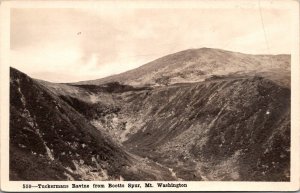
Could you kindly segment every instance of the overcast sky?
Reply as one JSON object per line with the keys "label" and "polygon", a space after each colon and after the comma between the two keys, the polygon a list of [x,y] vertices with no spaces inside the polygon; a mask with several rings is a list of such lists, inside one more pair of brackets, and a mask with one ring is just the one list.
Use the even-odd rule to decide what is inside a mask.
{"label": "overcast sky", "polygon": [[291,30],[289,10],[261,9],[261,15],[259,9],[168,9],[156,8],[146,9],[120,8],[114,10],[72,9],[12,9],[11,14],[11,65],[35,78],[56,82],[71,82],[83,80],[95,79],[122,72],[139,66],[165,55],[191,48],[209,47],[254,54],[279,54],[283,53],[290,54],[291,37],[286,33]]}

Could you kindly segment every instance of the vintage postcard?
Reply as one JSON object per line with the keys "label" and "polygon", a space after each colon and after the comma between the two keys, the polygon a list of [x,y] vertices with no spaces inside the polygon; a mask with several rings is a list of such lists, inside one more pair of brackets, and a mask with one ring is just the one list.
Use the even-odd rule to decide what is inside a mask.
{"label": "vintage postcard", "polygon": [[293,0],[186,0],[139,0],[59,1],[1,1],[1,112],[1,190],[22,192],[55,191],[259,191],[299,191],[299,118],[300,114],[299,15],[299,1]]}

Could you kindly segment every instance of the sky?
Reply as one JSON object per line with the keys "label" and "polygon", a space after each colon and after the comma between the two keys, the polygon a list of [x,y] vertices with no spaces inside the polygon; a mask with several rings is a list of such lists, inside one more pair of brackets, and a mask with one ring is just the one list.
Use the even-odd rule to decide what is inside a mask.
{"label": "sky", "polygon": [[291,37],[285,34],[291,29],[289,10],[277,9],[219,9],[179,8],[175,9],[163,8],[122,8],[113,10],[97,9],[75,9],[41,8],[37,9],[23,8],[16,8],[11,10],[11,19],[10,60],[12,66],[26,73],[32,77],[53,82],[72,82],[95,79],[119,73],[135,68],[165,55],[188,49],[205,47],[216,48],[252,54],[291,54]]}

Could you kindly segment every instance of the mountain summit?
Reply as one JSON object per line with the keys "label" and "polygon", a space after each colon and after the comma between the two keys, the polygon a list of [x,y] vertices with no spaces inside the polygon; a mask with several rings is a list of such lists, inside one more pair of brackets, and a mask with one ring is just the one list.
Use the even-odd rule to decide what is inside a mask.
{"label": "mountain summit", "polygon": [[137,68],[123,73],[96,80],[78,82],[74,84],[90,84],[97,85],[117,81],[123,84],[134,85],[136,86],[141,85],[167,85],[177,83],[202,81],[213,76],[235,75],[239,75],[247,73],[253,74],[251,75],[258,74],[266,76],[288,86],[290,77],[286,74],[282,75],[281,71],[290,72],[290,55],[255,55],[245,54],[218,49],[206,48],[202,48],[198,49],[191,49],[168,55],[148,63]]}

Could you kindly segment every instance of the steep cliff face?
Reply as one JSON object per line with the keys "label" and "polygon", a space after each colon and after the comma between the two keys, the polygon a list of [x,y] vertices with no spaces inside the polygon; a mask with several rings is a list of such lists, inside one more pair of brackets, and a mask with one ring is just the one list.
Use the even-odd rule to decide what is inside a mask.
{"label": "steep cliff face", "polygon": [[32,79],[24,74],[13,69],[11,75],[10,159],[12,179],[49,180],[53,179],[98,180],[117,180],[121,178],[125,180],[203,180],[288,181],[290,177],[290,85],[289,59],[288,55],[268,56],[257,56],[210,49],[184,51],[164,57],[129,72],[99,80],[70,84],[58,84]]}
{"label": "steep cliff face", "polygon": [[[118,180],[122,179],[133,180],[140,180],[142,176],[150,180],[165,178],[170,176],[170,172],[153,163],[149,166],[140,161],[139,157],[130,155],[123,150],[121,146],[111,140],[111,137],[100,130],[95,128],[85,117],[57,96],[50,90],[41,84],[15,69],[11,69],[10,90],[10,180]],[[154,172],[159,172],[159,176]],[[135,162],[141,162],[139,165]]]}

